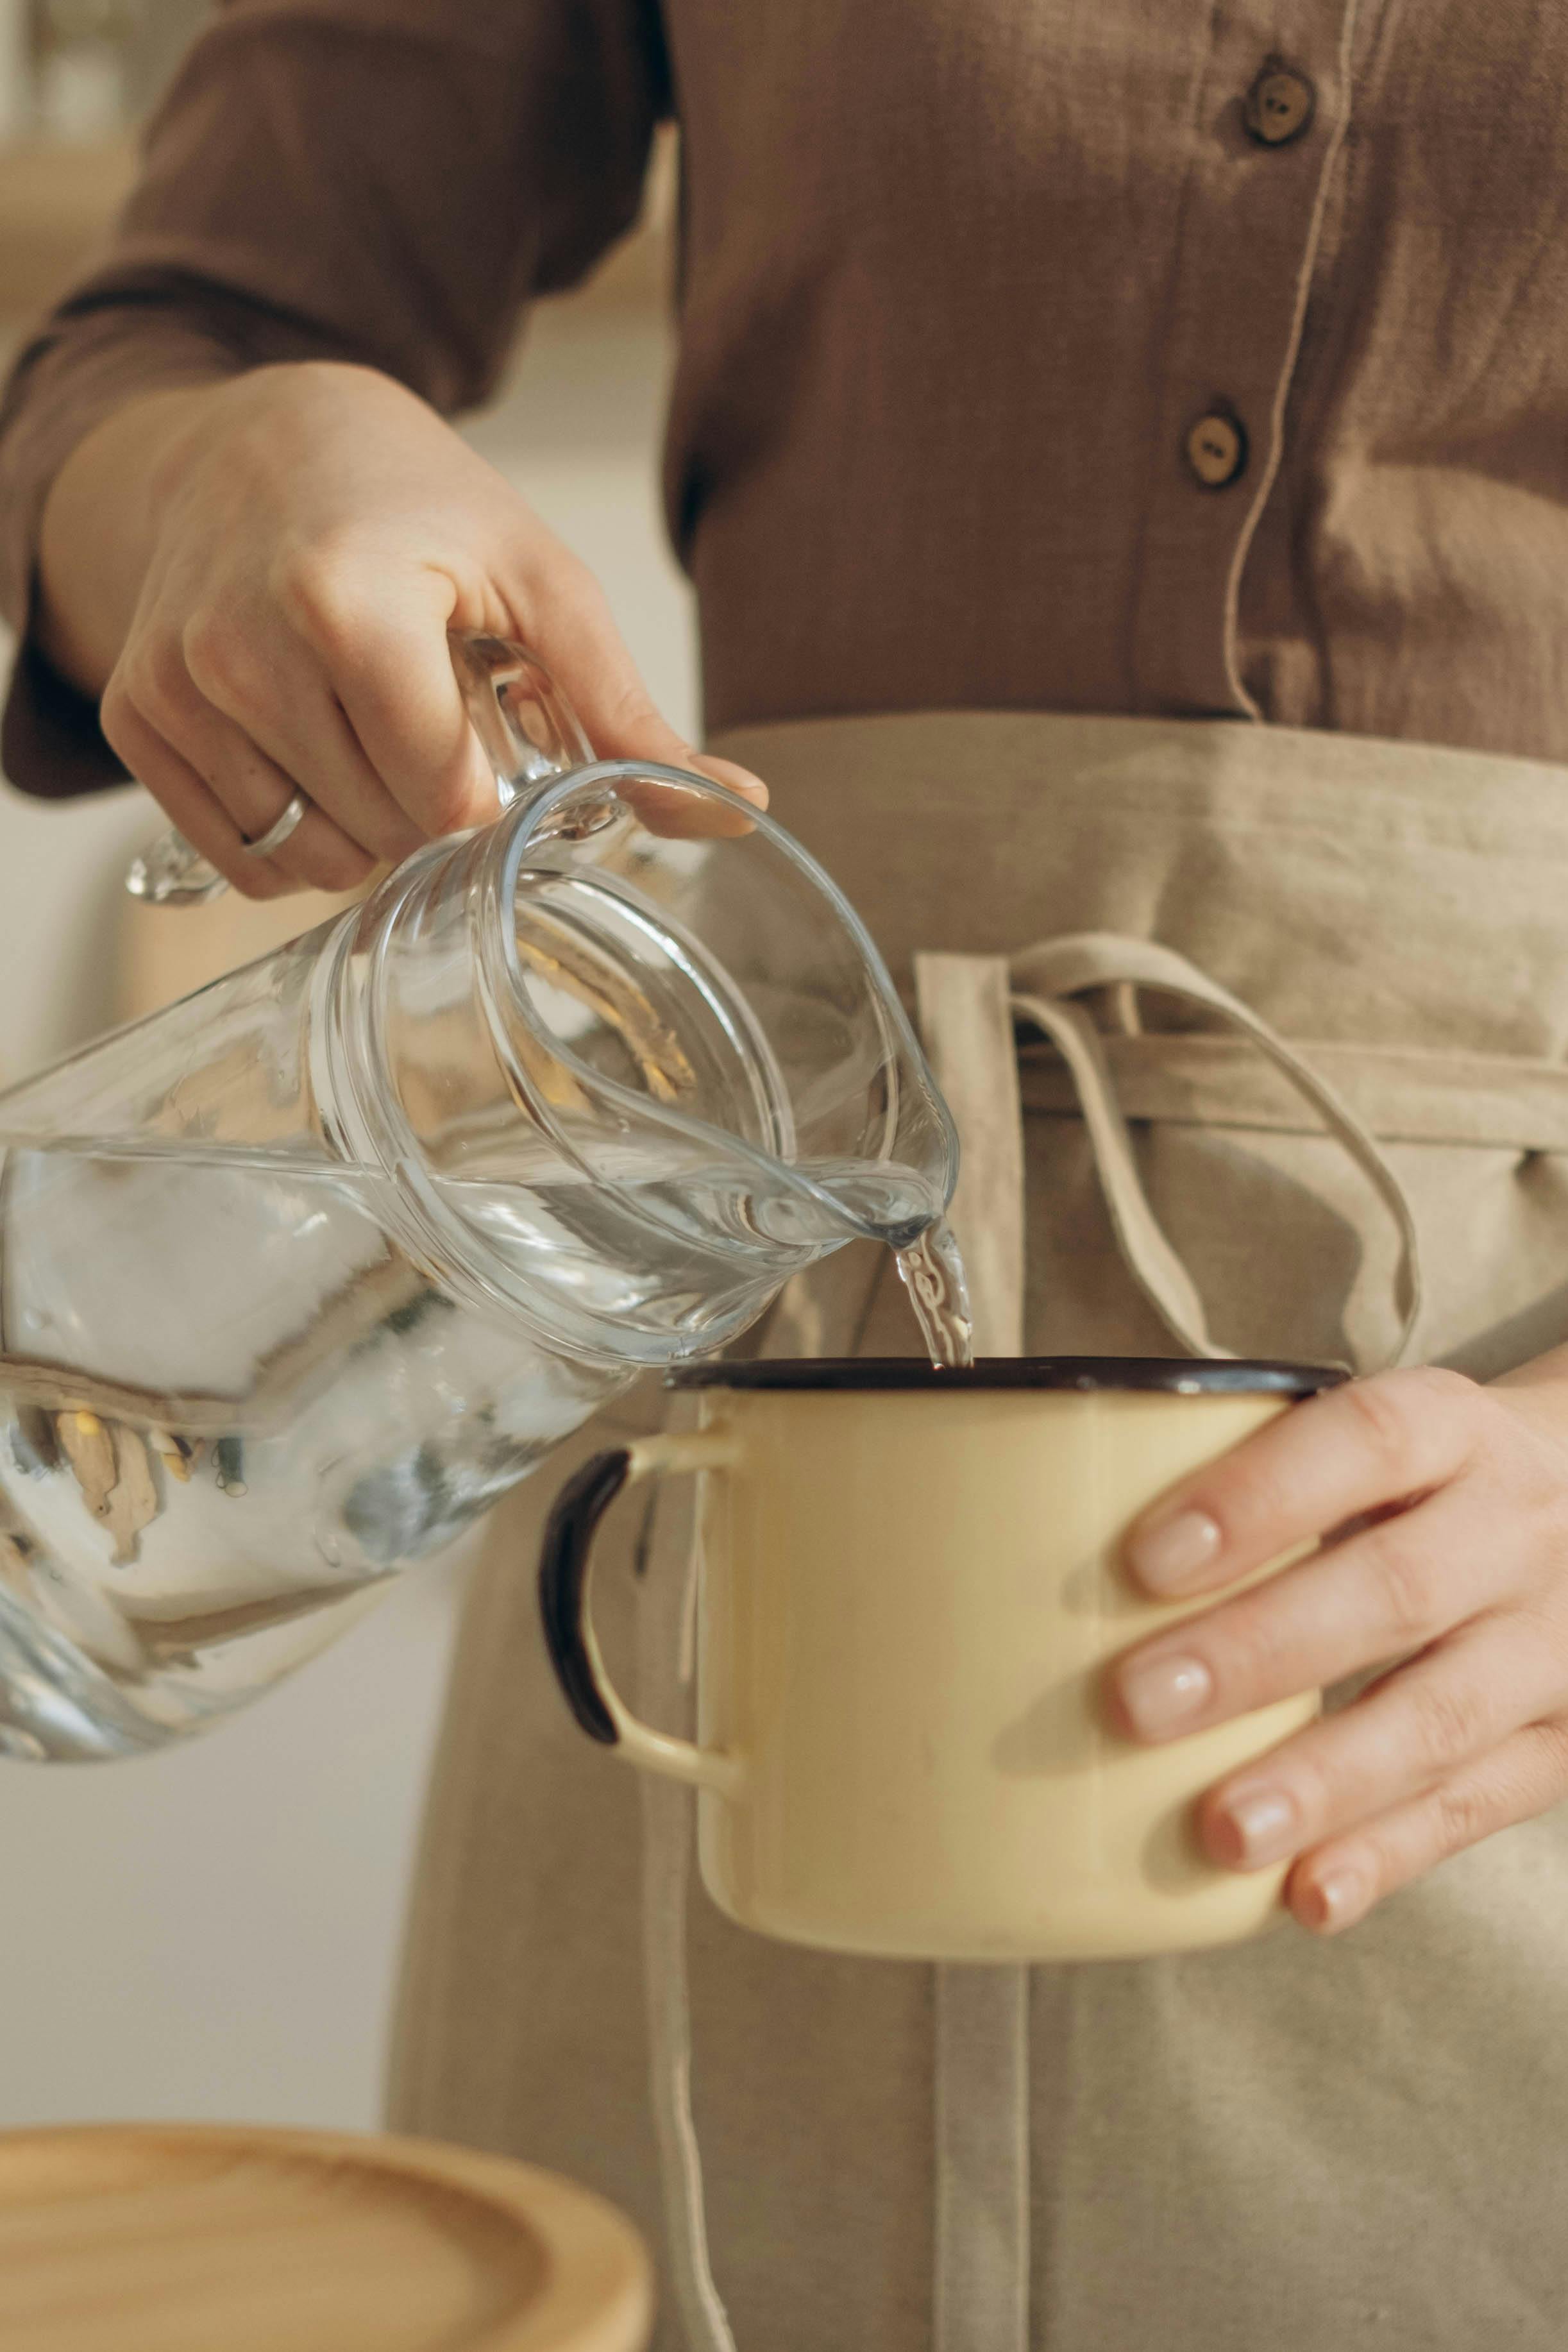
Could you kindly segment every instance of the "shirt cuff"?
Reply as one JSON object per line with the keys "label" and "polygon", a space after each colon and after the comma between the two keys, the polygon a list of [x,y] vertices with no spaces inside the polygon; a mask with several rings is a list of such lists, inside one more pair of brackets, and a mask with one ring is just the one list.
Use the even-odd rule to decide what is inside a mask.
{"label": "shirt cuff", "polygon": [[151,303],[124,302],[73,316],[64,310],[46,326],[16,363],[0,414],[0,612],[17,635],[18,650],[0,731],[0,762],[9,782],[33,796],[57,800],[125,782],[127,773],[100,734],[96,703],[53,670],[31,637],[38,538],[46,497],[61,465],[93,425],[143,393],[230,378],[246,363],[210,319]]}
{"label": "shirt cuff", "polygon": [[66,799],[129,782],[128,772],[101,733],[97,702],[63,678],[30,640],[23,643],[16,657],[0,728],[0,763],[7,779],[24,793],[44,799]]}

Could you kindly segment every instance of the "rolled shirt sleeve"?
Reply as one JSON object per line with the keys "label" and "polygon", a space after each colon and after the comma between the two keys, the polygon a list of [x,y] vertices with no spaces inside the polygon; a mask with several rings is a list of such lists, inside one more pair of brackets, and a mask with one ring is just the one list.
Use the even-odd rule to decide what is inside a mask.
{"label": "rolled shirt sleeve", "polygon": [[146,134],[143,170],[106,254],[68,292],[19,355],[0,408],[0,606],[20,640],[0,748],[10,781],[36,794],[57,797],[119,781],[124,772],[98,731],[95,707],[51,670],[28,635],[40,517],[52,478],[83,435],[131,397],[280,362],[330,358],[374,366],[407,383],[445,415],[476,404],[492,389],[528,298],[574,284],[636,217],[654,124],[668,109],[667,73],[653,0],[228,0],[193,48]]}

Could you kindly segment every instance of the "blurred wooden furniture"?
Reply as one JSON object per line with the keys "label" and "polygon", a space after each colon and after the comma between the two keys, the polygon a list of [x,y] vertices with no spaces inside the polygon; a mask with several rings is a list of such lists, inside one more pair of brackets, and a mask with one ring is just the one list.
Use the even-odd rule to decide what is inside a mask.
{"label": "blurred wooden furniture", "polygon": [[443,2144],[394,2137],[205,2126],[99,2126],[0,2134],[0,2341],[8,2352],[643,2352],[652,2321],[649,2268],[640,2238],[612,2206],[548,2172]]}

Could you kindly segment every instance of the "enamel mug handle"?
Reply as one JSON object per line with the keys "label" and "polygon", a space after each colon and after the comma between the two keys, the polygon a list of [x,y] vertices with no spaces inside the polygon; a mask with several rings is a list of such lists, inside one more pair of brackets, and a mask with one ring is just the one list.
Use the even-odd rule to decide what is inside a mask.
{"label": "enamel mug handle", "polygon": [[[522,645],[479,632],[451,632],[448,646],[469,719],[495,772],[501,806],[505,809],[525,785],[592,761],[593,751],[570,701],[543,664]],[[131,897],[161,907],[204,904],[225,893],[231,885],[177,829],[170,828],[131,863],[124,886]]]}
{"label": "enamel mug handle", "polygon": [[573,1717],[587,1735],[642,1769],[733,1798],[741,1786],[742,1769],[737,1759],[653,1730],[632,1715],[608,1679],[590,1614],[593,1540],[602,1517],[622,1491],[653,1475],[730,1467],[737,1458],[733,1440],[716,1432],[661,1436],[596,1455],[562,1488],[545,1530],[538,1573],[539,1597],[548,1653]]}

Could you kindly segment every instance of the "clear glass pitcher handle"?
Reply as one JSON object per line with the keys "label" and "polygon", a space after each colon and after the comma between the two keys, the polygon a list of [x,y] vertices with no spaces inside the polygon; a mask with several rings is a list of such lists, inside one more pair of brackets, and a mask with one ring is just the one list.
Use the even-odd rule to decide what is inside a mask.
{"label": "clear glass pitcher handle", "polygon": [[[503,808],[528,784],[592,761],[593,750],[572,707],[544,665],[521,644],[477,632],[452,632],[447,642],[471,722],[494,769]],[[124,884],[130,896],[158,906],[198,905],[226,892],[230,884],[177,830],[171,827],[131,862]]]}

